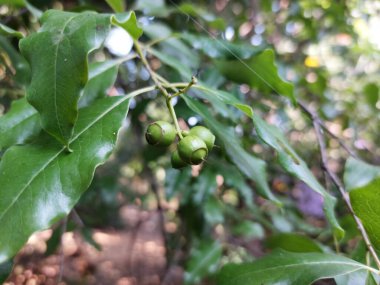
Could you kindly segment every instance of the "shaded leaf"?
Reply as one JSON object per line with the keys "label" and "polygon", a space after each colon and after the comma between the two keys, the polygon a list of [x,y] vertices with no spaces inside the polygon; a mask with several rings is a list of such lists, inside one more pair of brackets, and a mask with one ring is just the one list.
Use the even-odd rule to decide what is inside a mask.
{"label": "shaded leaf", "polygon": [[102,62],[93,63],[89,65],[89,79],[84,89],[81,98],[80,96],[79,107],[86,106],[90,104],[95,100],[99,98],[105,97],[107,95],[107,91],[115,82],[117,77],[118,69],[119,65],[123,62],[123,59],[119,59],[117,60],[110,60]]}
{"label": "shaded leaf", "polygon": [[112,97],[103,99],[96,102],[90,107],[81,109],[78,120],[74,131],[74,135],[70,142],[73,152],[69,154],[65,148],[54,139],[44,133],[32,144],[21,146],[13,146],[6,151],[0,163],[0,197],[0,229],[0,263],[13,256],[27,240],[33,232],[45,229],[61,218],[68,214],[81,195],[88,187],[93,177],[95,168],[106,160],[115,146],[118,131],[127,111],[129,102],[128,97]]}
{"label": "shaded leaf", "polygon": [[218,285],[234,285],[238,284],[251,285],[274,284],[289,285],[299,284],[306,285],[310,284],[319,279],[331,278],[336,276],[359,271],[369,271],[378,272],[374,269],[370,268],[365,265],[352,260],[348,258],[336,255],[323,253],[294,253],[283,251],[278,251],[263,258],[251,263],[239,264],[230,264],[225,266],[218,275],[217,282]]}
{"label": "shaded leaf", "polygon": [[268,124],[258,116],[254,114],[253,117],[253,121],[258,135],[265,143],[269,145],[277,151],[279,162],[286,171],[304,182],[316,192],[320,194],[324,199],[324,211],[326,216],[334,231],[334,235],[339,239],[343,238],[344,234],[344,230],[340,226],[334,213],[334,209],[336,202],[336,198],[327,192],[314,176],[307,166],[307,165],[297,153],[293,149],[281,132],[277,127]]}
{"label": "shaded leaf", "polygon": [[275,64],[274,54],[273,50],[268,49],[246,60],[217,60],[216,65],[220,72],[230,80],[240,83],[245,83],[252,87],[258,88],[258,90],[266,92],[275,92],[276,94],[284,96],[290,99],[293,104],[297,103],[294,94],[292,84],[283,80],[278,74],[278,70]]}
{"label": "shaded leaf", "polygon": [[24,37],[23,33],[22,33],[4,25],[0,23],[0,35],[12,37],[22,38]]}
{"label": "shaded leaf", "polygon": [[203,277],[207,276],[207,275],[216,271],[218,264],[222,254],[222,249],[221,245],[219,241],[205,241],[200,242],[197,246],[192,249],[190,258],[186,265],[185,270],[186,270],[184,278],[185,280],[185,284],[199,284]]}
{"label": "shaded leaf", "polygon": [[0,117],[0,150],[11,146],[15,144],[21,144],[23,143],[38,133],[41,129],[39,117],[37,111],[27,102],[25,98],[23,98],[16,101],[12,101],[11,110],[4,115]]}
{"label": "shaded leaf", "polygon": [[292,233],[280,233],[282,234],[277,234],[269,237],[265,242],[266,247],[273,249],[280,249],[292,252],[322,252],[321,248],[318,244],[308,237],[303,235]]}
{"label": "shaded leaf", "polygon": [[365,227],[374,247],[378,250],[380,250],[380,189],[380,177],[363,187],[357,188],[353,190],[349,193],[351,201],[352,206],[355,213],[360,219]]}
{"label": "shaded leaf", "polygon": [[139,10],[148,15],[161,17],[165,17],[169,15],[171,11],[165,4],[165,0],[157,0],[153,1],[149,0],[138,0],[135,6],[134,5],[134,10]]}
{"label": "shaded leaf", "polygon": [[380,177],[380,167],[368,164],[360,160],[356,159],[352,157],[349,157],[345,165],[344,180],[345,187],[349,191],[361,187],[365,186],[378,177]]}
{"label": "shaded leaf", "polygon": [[248,221],[244,221],[236,225],[232,230],[232,231],[235,235],[242,236],[248,238],[256,238],[260,239],[264,238],[265,234],[265,232],[261,224],[254,222]]}
{"label": "shaded leaf", "polygon": [[183,98],[190,109],[202,116],[205,122],[217,137],[223,144],[228,155],[233,162],[246,177],[255,181],[259,192],[262,196],[275,202],[281,204],[272,193],[267,182],[266,165],[264,161],[255,157],[243,149],[240,144],[234,133],[229,130],[215,119],[204,104],[202,104],[196,100],[184,95]]}

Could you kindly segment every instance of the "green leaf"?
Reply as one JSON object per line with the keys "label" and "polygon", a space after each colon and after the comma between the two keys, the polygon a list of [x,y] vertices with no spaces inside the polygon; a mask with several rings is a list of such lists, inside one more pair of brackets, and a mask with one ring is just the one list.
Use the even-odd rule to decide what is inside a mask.
{"label": "green leaf", "polygon": [[19,6],[25,6],[25,1],[23,0],[0,0],[0,4],[12,5]]}
{"label": "green leaf", "polygon": [[72,13],[53,10],[48,10],[41,18],[42,26],[38,33],[34,33],[20,41],[20,50],[31,65],[32,75],[31,83],[27,89],[27,98],[31,105],[37,109],[41,116],[41,123],[43,128],[63,144],[67,145],[72,135],[74,126],[78,115],[78,100],[82,89],[86,83],[88,78],[87,55],[93,50],[99,48],[105,39],[110,27],[110,17],[90,12],[80,13]]}
{"label": "green leaf", "polygon": [[153,0],[155,1],[147,0],[138,0],[135,7],[134,6],[134,10],[138,10],[143,11],[144,14],[152,16],[163,17],[167,17],[170,13],[171,11],[167,7],[164,0]]}
{"label": "green leaf", "polygon": [[366,283],[367,275],[370,275],[371,274],[364,271],[358,271],[351,273],[335,277],[335,281],[337,285],[367,285]]}
{"label": "green leaf", "polygon": [[0,35],[7,36],[11,37],[22,38],[24,37],[23,33],[22,33],[4,25],[0,23]]}
{"label": "green leaf", "polygon": [[32,137],[38,133],[41,129],[39,118],[37,111],[29,104],[27,102],[25,98],[23,98],[16,101],[12,101],[11,110],[4,115],[0,117],[0,150],[11,146],[15,144],[21,144],[25,142]]}
{"label": "green leaf", "polygon": [[132,10],[128,12],[116,14],[111,17],[111,23],[122,28],[129,33],[132,38],[136,40],[143,34],[143,30],[139,27],[137,20],[136,15]]}
{"label": "green leaf", "polygon": [[275,92],[276,94],[284,96],[290,99],[293,104],[297,103],[293,90],[293,86],[291,83],[287,82],[280,78],[275,62],[273,50],[267,49],[257,55],[255,55],[246,60],[216,60],[215,63],[220,72],[230,80],[240,83],[245,83],[252,87],[255,87],[264,92]]}
{"label": "green leaf", "polygon": [[0,49],[4,50],[0,53],[3,57],[4,56],[3,52],[8,56],[12,64],[12,66],[16,73],[13,79],[15,82],[21,85],[25,85],[29,83],[30,75],[30,71],[29,66],[27,62],[12,45],[8,40],[8,39],[2,36],[0,36]]}
{"label": "green leaf", "polygon": [[204,240],[199,243],[196,247],[192,249],[190,258],[186,265],[185,279],[185,284],[199,284],[203,277],[207,276],[207,275],[216,271],[218,264],[222,254],[222,249],[221,245],[219,241],[208,241]]}
{"label": "green leaf", "polygon": [[234,227],[232,231],[235,235],[242,236],[248,238],[256,238],[261,239],[265,237],[265,232],[261,224],[245,220]]}
{"label": "green leaf", "polygon": [[[378,285],[378,283],[373,276],[372,273],[368,272],[367,275],[367,277],[365,285]],[[356,283],[355,285],[357,285]]]}
{"label": "green leaf", "polygon": [[105,97],[107,94],[107,90],[115,83],[117,76],[119,66],[125,59],[117,59],[115,60],[110,60],[102,62],[93,63],[89,65],[89,79],[86,85],[80,98],[79,105],[80,107],[89,105],[95,100],[99,98]]}
{"label": "green leaf", "polygon": [[124,0],[106,0],[107,4],[115,11],[113,12],[119,13],[123,12],[126,9]]}
{"label": "green leaf", "polygon": [[349,157],[346,163],[345,167],[344,178],[344,182],[345,186],[348,191],[361,187],[365,186],[378,177],[380,177],[380,167],[371,165],[359,160],[352,157]]}
{"label": "green leaf", "polygon": [[380,178],[378,178],[365,186],[351,190],[349,194],[350,196],[352,206],[355,213],[360,219],[366,229],[374,247],[378,250],[380,250],[380,188]]}
{"label": "green leaf", "polygon": [[223,144],[228,155],[233,162],[246,177],[255,181],[259,192],[264,197],[275,202],[280,205],[281,204],[271,192],[267,182],[266,165],[264,161],[255,157],[243,149],[240,144],[234,133],[227,129],[212,116],[206,106],[196,100],[184,95],[183,98],[190,109],[202,116],[206,123],[216,136]]}
{"label": "green leaf", "polygon": [[321,248],[318,244],[308,237],[303,235],[292,233],[282,233],[276,235],[270,236],[265,242],[266,247],[273,249],[280,249],[292,252],[322,252]]}
{"label": "green leaf", "polygon": [[92,106],[80,110],[78,121],[75,128],[73,137],[70,142],[73,152],[69,153],[61,144],[44,132],[33,144],[12,147],[7,150],[0,161],[0,229],[0,263],[13,256],[22,246],[33,232],[45,229],[61,218],[68,214],[81,195],[88,187],[93,177],[95,168],[108,158],[115,145],[118,131],[127,111],[130,96],[120,97],[110,97],[96,101]]}
{"label": "green leaf", "polygon": [[230,264],[224,267],[218,275],[217,282],[218,285],[234,285],[238,284],[251,285],[273,284],[290,285],[300,284],[305,285],[311,284],[315,281],[322,279],[329,278],[358,271],[369,271],[376,272],[378,271],[348,258],[336,255],[323,253],[294,253],[283,251],[278,251],[263,258],[251,263],[239,264]]}
{"label": "green leaf", "polygon": [[277,151],[279,162],[286,171],[304,182],[316,192],[320,194],[324,199],[324,208],[325,214],[334,231],[334,235],[339,239],[343,238],[344,234],[344,230],[340,226],[334,214],[334,209],[336,202],[336,198],[327,192],[314,176],[305,163],[293,149],[281,132],[277,127],[268,124],[258,116],[254,114],[253,116],[253,120],[258,136],[267,144]]}

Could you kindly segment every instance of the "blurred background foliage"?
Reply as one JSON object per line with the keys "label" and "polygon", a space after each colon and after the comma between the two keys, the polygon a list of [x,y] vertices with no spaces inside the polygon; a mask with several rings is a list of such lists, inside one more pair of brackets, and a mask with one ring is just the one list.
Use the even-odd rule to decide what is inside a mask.
{"label": "blurred background foliage", "polygon": [[[323,181],[316,138],[310,120],[287,99],[276,95],[270,87],[266,90],[253,88],[243,74],[230,74],[229,66],[220,68],[220,63],[227,60],[245,59],[266,48],[273,48],[280,76],[293,84],[295,96],[316,110],[332,132],[357,151],[362,158],[373,164],[380,164],[380,102],[379,97],[380,67],[380,2],[375,0],[359,1],[305,0],[241,1],[233,0],[199,1],[157,0],[137,0],[124,3],[127,9],[136,9],[144,33],[142,41],[151,44],[152,51],[149,59],[154,69],[171,82],[188,81],[187,74],[196,74],[201,81],[245,100],[267,121],[280,127],[293,146],[319,179]],[[145,212],[159,212],[165,244],[167,268],[178,266],[184,270],[184,279],[187,284],[212,284],[212,274],[220,265],[230,261],[245,261],[254,259],[277,247],[292,251],[334,251],[334,239],[326,226],[321,198],[303,184],[286,174],[277,164],[275,154],[257,138],[252,123],[241,113],[211,101],[214,116],[235,132],[245,149],[253,152],[268,163],[268,175],[272,190],[285,206],[280,208],[255,194],[255,186],[230,164],[223,148],[216,148],[202,167],[194,167],[179,171],[170,169],[170,153],[147,146],[143,135],[148,123],[158,119],[170,120],[164,101],[156,92],[132,100],[131,110],[120,137],[116,151],[108,162],[97,170],[93,183],[76,207],[80,222],[74,223],[67,231],[80,230],[86,240],[96,245],[90,232],[101,229],[135,229],[130,225],[122,221],[122,212],[130,206]],[[36,0],[28,2],[0,0],[1,23],[27,34],[36,31],[39,26],[36,16],[40,10],[51,8],[72,11],[93,10],[99,12],[112,12],[106,2],[85,0],[71,1]],[[27,65],[17,52],[17,41],[0,36],[0,113],[6,113],[12,100],[23,96],[23,88],[28,79]],[[115,85],[102,87],[110,94],[124,94],[149,84],[149,74],[139,60],[135,59],[121,64]],[[131,41],[126,34],[116,28],[106,43],[107,48],[92,54],[93,62],[128,55],[132,47]],[[356,229],[343,204],[336,209],[348,234],[340,244],[341,250],[348,253],[358,260],[364,260],[364,247],[357,239]],[[327,141],[330,168],[340,175],[347,155],[334,138]],[[182,128],[203,123],[202,118],[192,112],[181,99],[175,106]],[[58,246],[59,242],[50,242],[51,247]],[[236,83],[225,80],[233,77]]]}

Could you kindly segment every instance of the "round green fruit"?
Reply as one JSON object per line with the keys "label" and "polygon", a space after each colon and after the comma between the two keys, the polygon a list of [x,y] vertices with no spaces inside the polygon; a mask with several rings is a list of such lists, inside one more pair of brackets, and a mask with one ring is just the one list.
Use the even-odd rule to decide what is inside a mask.
{"label": "round green fruit", "polygon": [[147,141],[150,145],[167,147],[168,146],[172,144],[176,136],[176,131],[174,127],[169,123],[164,121],[157,121],[155,122],[150,124],[147,129],[145,136]]}
{"label": "round green fruit", "polygon": [[211,151],[214,145],[215,141],[215,137],[211,131],[207,128],[202,126],[197,126],[191,129],[189,134],[192,135],[196,136],[202,139],[205,143],[207,147],[208,151]]}
{"label": "round green fruit", "polygon": [[180,169],[187,166],[188,164],[182,160],[180,156],[179,155],[178,150],[174,151],[171,156],[171,161],[172,167],[176,169]]}
{"label": "round green fruit", "polygon": [[207,156],[208,152],[207,146],[203,140],[197,136],[189,135],[184,138],[179,142],[178,147],[178,152],[181,159],[188,164],[197,165],[203,162]]}

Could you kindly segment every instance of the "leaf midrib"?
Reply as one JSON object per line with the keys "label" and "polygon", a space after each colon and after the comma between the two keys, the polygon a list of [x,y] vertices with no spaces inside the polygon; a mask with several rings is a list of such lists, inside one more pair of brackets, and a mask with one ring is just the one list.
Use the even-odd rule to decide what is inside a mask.
{"label": "leaf midrib", "polygon": [[[117,107],[125,101],[138,95],[147,92],[154,90],[157,87],[153,86],[143,88],[130,93],[130,94],[123,97],[104,111],[91,123],[81,131],[77,135],[73,137],[69,144],[71,144],[77,139],[84,133],[115,108]],[[37,176],[53,161],[67,148],[63,146],[59,151],[40,168],[31,178],[25,186],[24,186],[16,197],[4,211],[0,217],[0,222],[4,218],[5,214],[11,209],[16,202],[30,185]]]}
{"label": "leaf midrib", "polygon": [[54,106],[57,124],[61,135],[64,140],[66,140],[65,139],[61,125],[61,123],[58,116],[57,94],[57,69],[58,51],[59,47],[63,40],[63,36],[65,32],[65,30],[68,24],[75,18],[81,16],[79,15],[81,14],[70,17],[64,25],[59,36],[60,36],[60,40],[57,44],[54,55],[55,60],[54,63]]}
{"label": "leaf midrib", "polygon": [[[316,262],[307,262],[306,266],[321,265],[348,265],[352,267],[357,267],[357,269],[353,271],[363,270],[367,270],[378,274],[378,271],[372,268],[359,263],[352,262],[334,261],[335,262],[327,261],[320,261]],[[300,266],[301,267],[306,265],[304,264],[306,263],[297,263],[293,264],[279,265],[268,268],[262,269],[256,269],[252,270],[249,272],[241,273],[237,278],[231,279],[231,281],[240,279],[242,277],[258,272],[262,273],[262,272],[274,270],[281,268],[285,268],[294,267]]]}

